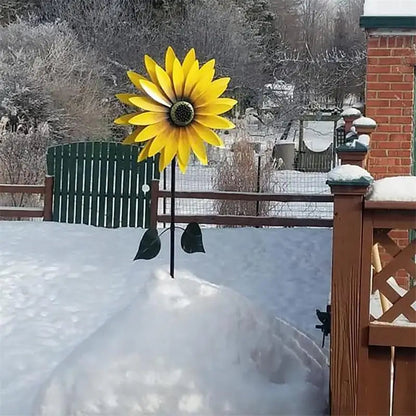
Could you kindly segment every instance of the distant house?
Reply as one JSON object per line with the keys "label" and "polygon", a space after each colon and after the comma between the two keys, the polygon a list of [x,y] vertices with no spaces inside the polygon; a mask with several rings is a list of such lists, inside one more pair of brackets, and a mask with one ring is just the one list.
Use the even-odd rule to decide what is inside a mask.
{"label": "distant house", "polygon": [[294,95],[294,85],[289,84],[282,80],[278,80],[273,83],[267,84],[264,86],[263,95],[262,110],[272,110],[278,108],[282,105],[282,100],[292,100]]}
{"label": "distant house", "polygon": [[366,83],[366,115],[377,121],[377,128],[371,137],[371,148],[369,158],[369,170],[376,178],[388,176],[411,175],[416,173],[415,161],[416,157],[415,132],[415,84],[416,48],[416,0],[365,0],[364,13],[360,21],[361,27],[365,28],[367,35],[367,49],[368,53]]}

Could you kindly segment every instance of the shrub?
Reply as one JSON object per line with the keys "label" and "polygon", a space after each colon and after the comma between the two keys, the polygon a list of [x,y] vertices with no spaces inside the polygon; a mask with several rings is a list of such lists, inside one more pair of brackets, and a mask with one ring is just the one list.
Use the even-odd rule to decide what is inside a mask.
{"label": "shrub", "polygon": [[34,24],[19,21],[0,28],[0,72],[2,76],[0,80],[0,116],[16,112],[23,130],[36,129],[40,123],[47,123],[52,137],[59,141],[73,141],[85,138],[102,139],[110,136],[111,118],[109,114],[108,93],[104,80],[105,69],[92,51],[82,47],[72,32],[65,23]]}
{"label": "shrub", "polygon": [[[51,142],[49,131],[47,124],[43,123],[36,131],[32,131],[27,134],[16,132],[6,132],[0,136],[0,183],[25,184],[41,184],[44,180],[46,166],[45,159],[46,151]],[[39,201],[38,197],[34,195],[22,194],[14,194],[12,195],[2,195],[2,200],[0,203],[10,204],[14,206],[25,206],[29,205],[36,206]]]}
{"label": "shrub", "polygon": [[[272,166],[268,157],[264,156],[260,157],[255,154],[253,143],[248,142],[246,139],[242,139],[233,144],[232,149],[229,156],[225,158],[217,165],[216,175],[214,179],[214,185],[216,189],[223,191],[254,192],[271,192],[271,180]],[[267,215],[270,204],[267,202],[252,202],[223,200],[215,202],[216,211],[221,215],[242,215],[246,216]],[[261,163],[259,176],[259,163]]]}

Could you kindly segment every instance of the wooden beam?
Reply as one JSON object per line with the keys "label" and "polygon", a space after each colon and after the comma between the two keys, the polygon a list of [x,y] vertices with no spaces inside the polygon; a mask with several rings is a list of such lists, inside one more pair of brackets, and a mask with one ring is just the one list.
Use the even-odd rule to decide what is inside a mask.
{"label": "wooden beam", "polygon": [[[332,227],[333,221],[328,219],[300,218],[265,217],[261,216],[243,216],[221,215],[176,215],[175,218],[177,223],[183,223],[196,222],[200,224],[232,225],[243,226],[271,226],[294,227]],[[158,214],[156,219],[160,222],[170,222],[170,214]]]}
{"label": "wooden beam", "polygon": [[0,184],[0,193],[21,193],[40,194],[44,194],[45,192],[45,185],[33,185],[13,184]]}
{"label": "wooden beam", "polygon": [[38,208],[16,207],[0,207],[0,217],[15,218],[29,218],[34,217],[39,218],[43,217],[44,213],[44,209],[42,208]]}
{"label": "wooden beam", "polygon": [[386,346],[409,347],[416,348],[416,325],[410,326],[400,326],[392,324],[370,323],[369,326],[369,345],[380,346]]}
{"label": "wooden beam", "polygon": [[416,348],[395,348],[394,375],[393,404],[393,415],[398,416],[416,415],[416,398],[415,394],[416,382]]}
{"label": "wooden beam", "polygon": [[377,210],[375,209],[370,212],[373,218],[373,222],[374,228],[395,229],[407,230],[416,228],[416,212],[412,210],[402,209],[381,209]]}
{"label": "wooden beam", "polygon": [[355,186],[338,184],[331,187],[334,197],[334,211],[331,290],[331,328],[330,367],[331,415],[358,415],[358,398],[359,374],[362,362],[360,361],[361,353],[360,346],[366,341],[365,334],[359,327],[360,318],[361,266],[363,215],[362,205],[367,186],[359,184]]}
{"label": "wooden beam", "polygon": [[383,210],[390,210],[394,209],[403,210],[412,210],[416,212],[416,202],[412,201],[376,201],[366,200],[364,203],[364,209]]}
{"label": "wooden beam", "polygon": [[52,221],[52,217],[53,217],[52,213],[53,199],[53,187],[54,177],[52,176],[46,176],[45,181],[45,186],[44,207],[44,221]]}
{"label": "wooden beam", "polygon": [[[251,201],[267,201],[290,202],[333,202],[333,195],[311,194],[307,195],[295,194],[273,194],[269,193],[241,192],[213,191],[175,191],[175,198],[198,199],[232,200]],[[171,194],[170,191],[159,190],[158,195],[160,197],[170,198]]]}

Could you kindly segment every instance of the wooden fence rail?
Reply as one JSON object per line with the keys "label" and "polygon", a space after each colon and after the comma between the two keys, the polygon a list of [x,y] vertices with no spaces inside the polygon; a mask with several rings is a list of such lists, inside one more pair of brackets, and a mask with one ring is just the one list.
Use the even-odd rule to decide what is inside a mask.
{"label": "wooden fence rail", "polygon": [[21,194],[38,194],[43,195],[43,207],[27,207],[5,206],[0,206],[0,217],[11,218],[44,218],[45,221],[52,221],[52,201],[53,177],[49,176],[46,176],[44,185],[34,185],[12,184],[0,184],[0,193]]}
{"label": "wooden fence rail", "polygon": [[[282,226],[293,227],[297,226],[310,227],[332,227],[333,220],[329,219],[307,218],[289,218],[270,216],[217,215],[175,215],[176,222],[180,223],[197,222],[200,224],[210,224],[234,226]],[[260,201],[297,202],[333,202],[333,195],[314,195],[258,193],[217,191],[177,191],[174,196],[179,199],[205,199],[239,201],[251,201],[255,202]],[[171,198],[171,191],[160,190],[158,180],[153,180],[151,187],[151,203],[150,226],[156,228],[158,222],[169,222],[170,218],[170,214],[158,214],[158,204],[159,198]]]}

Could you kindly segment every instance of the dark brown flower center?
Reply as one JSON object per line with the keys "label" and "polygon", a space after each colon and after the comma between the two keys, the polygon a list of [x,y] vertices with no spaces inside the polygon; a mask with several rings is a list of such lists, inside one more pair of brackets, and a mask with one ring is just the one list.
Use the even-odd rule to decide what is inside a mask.
{"label": "dark brown flower center", "polygon": [[189,125],[193,121],[194,117],[194,109],[191,103],[184,101],[177,101],[170,109],[170,118],[174,125],[181,126],[181,127]]}

